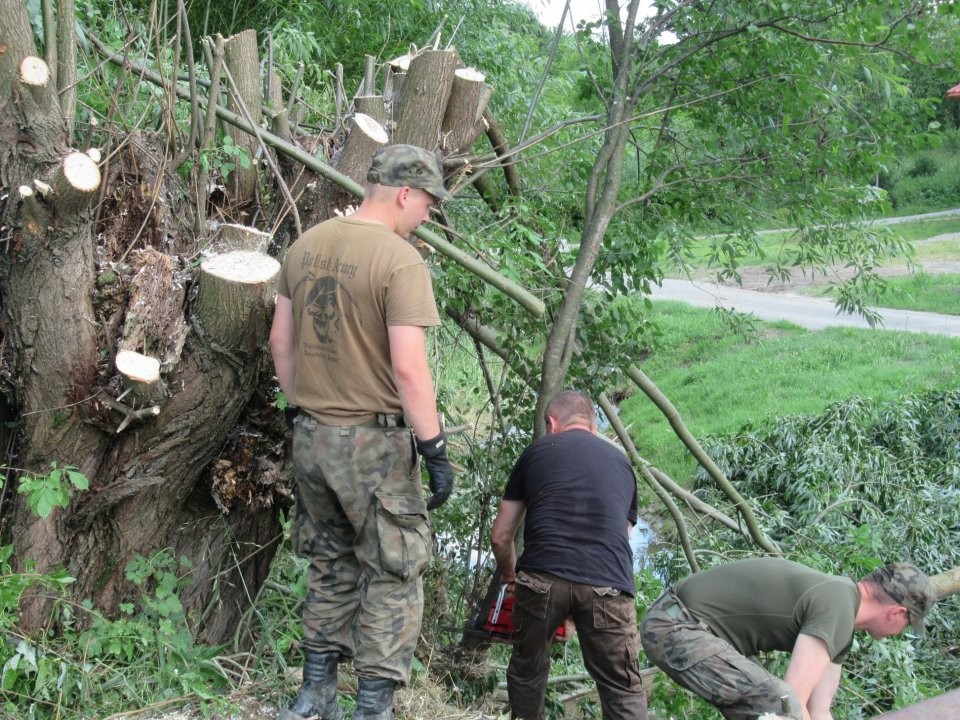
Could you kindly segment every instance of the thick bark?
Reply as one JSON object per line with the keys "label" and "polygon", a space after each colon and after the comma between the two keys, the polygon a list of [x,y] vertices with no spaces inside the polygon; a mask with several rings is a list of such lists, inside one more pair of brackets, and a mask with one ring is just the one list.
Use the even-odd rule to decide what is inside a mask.
{"label": "thick bark", "polygon": [[[0,317],[3,415],[18,420],[17,466],[36,474],[48,474],[51,462],[74,466],[90,480],[91,487],[45,519],[32,515],[22,495],[6,494],[5,526],[16,541],[18,565],[42,574],[63,565],[75,579],[70,596],[77,601],[89,599],[106,614],[143,593],[125,580],[124,567],[137,554],[148,556],[164,549],[190,558],[195,579],[184,601],[200,636],[213,643],[230,637],[248,597],[265,576],[280,530],[274,503],[288,495],[277,483],[283,463],[282,422],[262,393],[264,376],[270,376],[265,345],[272,298],[266,289],[245,305],[247,313],[221,311],[213,343],[193,314],[184,315],[193,274],[189,263],[198,242],[181,234],[185,194],[152,153],[158,146],[140,134],[113,163],[105,181],[127,180],[111,195],[97,255],[92,230],[91,205],[101,181],[96,156],[70,152],[54,83],[38,82],[44,63],[27,62],[27,83],[20,80],[23,60],[36,54],[24,5],[18,0],[0,0],[0,22],[8,31],[0,58],[0,181],[19,201],[0,204],[0,223],[9,229],[9,240],[0,246]],[[217,481],[218,460],[236,463],[237,437],[255,427],[265,446],[241,456],[246,464],[229,489]],[[22,605],[21,624],[28,631],[48,623],[49,600],[33,595]],[[139,370],[125,361],[140,354]],[[214,315],[208,295],[204,312]]]}

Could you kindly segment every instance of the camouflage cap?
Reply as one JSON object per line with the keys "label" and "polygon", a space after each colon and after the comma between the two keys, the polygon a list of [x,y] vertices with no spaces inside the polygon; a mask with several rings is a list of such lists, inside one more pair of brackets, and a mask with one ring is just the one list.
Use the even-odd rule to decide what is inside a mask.
{"label": "camouflage cap", "polygon": [[913,629],[920,634],[924,631],[924,618],[937,599],[937,592],[927,575],[910,563],[891,563],[874,571],[866,578],[878,584],[895,602],[907,608]]}
{"label": "camouflage cap", "polygon": [[444,187],[442,170],[438,156],[414,145],[398,144],[381,148],[374,153],[371,166],[367,174],[368,182],[397,187],[408,186],[425,190],[439,200],[446,201],[452,198]]}

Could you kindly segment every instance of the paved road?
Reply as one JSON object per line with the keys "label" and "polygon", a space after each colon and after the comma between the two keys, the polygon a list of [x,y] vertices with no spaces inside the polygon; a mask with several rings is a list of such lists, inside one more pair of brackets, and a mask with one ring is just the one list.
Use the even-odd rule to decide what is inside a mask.
{"label": "paved road", "polygon": [[[868,328],[869,324],[861,316],[841,315],[832,300],[805,296],[793,293],[771,293],[721,286],[710,282],[665,279],[661,288],[653,288],[652,299],[683,301],[694,306],[732,308],[739,312],[750,313],[763,320],[784,320],[809,329],[819,329],[842,326]],[[882,319],[882,329],[932,333],[960,338],[960,316],[890,309],[876,309]]]}

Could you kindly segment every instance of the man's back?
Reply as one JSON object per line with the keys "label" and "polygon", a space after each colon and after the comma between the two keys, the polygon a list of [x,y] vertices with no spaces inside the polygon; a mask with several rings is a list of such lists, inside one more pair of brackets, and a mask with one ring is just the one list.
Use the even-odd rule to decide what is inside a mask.
{"label": "man's back", "polygon": [[351,424],[367,420],[375,412],[399,413],[400,403],[391,366],[387,325],[434,325],[439,323],[428,272],[416,249],[385,226],[348,217],[332,219],[307,231],[289,250],[279,290],[292,299],[300,358],[297,366],[296,395],[299,405],[323,422]]}
{"label": "man's back", "polygon": [[826,574],[781,558],[753,558],[724,564],[689,576],[677,585],[677,595],[696,617],[711,627],[715,633],[732,643],[743,654],[749,656],[768,650],[791,651],[799,633],[821,638],[826,643],[832,659],[839,663],[849,646],[854,628],[854,620],[859,602],[859,594],[853,580]]}
{"label": "man's back", "polygon": [[541,437],[529,446],[517,461],[504,494],[505,500],[522,500],[526,506],[524,525],[524,550],[518,564],[519,569],[546,571],[570,581],[591,585],[612,586],[634,595],[632,555],[626,528],[637,520],[637,500],[636,481],[627,458],[616,447],[586,430],[574,429]]}

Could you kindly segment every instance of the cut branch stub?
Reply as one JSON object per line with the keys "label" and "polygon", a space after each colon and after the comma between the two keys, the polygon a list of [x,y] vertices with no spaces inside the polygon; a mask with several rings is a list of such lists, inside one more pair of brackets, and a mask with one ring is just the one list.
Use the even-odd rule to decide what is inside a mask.
{"label": "cut branch stub", "polygon": [[[373,118],[367,115],[358,113],[354,117],[349,131],[341,147],[330,161],[337,171],[360,185],[364,183],[374,152],[388,142],[389,138],[385,129]],[[358,202],[357,198],[350,192],[325,177],[319,185],[318,191],[325,204],[324,217],[329,218],[337,212],[344,212],[347,206]]]}
{"label": "cut branch stub", "polygon": [[481,133],[485,132],[487,126],[483,116],[494,89],[485,82],[485,75],[472,68],[462,68],[455,71],[453,85],[441,126],[441,140],[440,144],[445,156],[468,152]]}
{"label": "cut branch stub", "polygon": [[259,253],[266,253],[273,235],[249,226],[229,223],[221,224],[213,240],[205,250],[209,254],[222,254],[235,251],[245,251]]}
{"label": "cut branch stub", "polygon": [[123,380],[124,392],[123,396],[130,405],[139,407],[159,402],[165,396],[165,388],[160,376],[160,363],[158,359],[128,350],[121,350],[116,354],[115,365]]}
{"label": "cut branch stub", "polygon": [[359,184],[363,184],[374,153],[379,147],[386,145],[389,140],[388,134],[382,125],[369,115],[358,113],[353,118],[352,127],[343,144],[334,156],[331,163],[339,172],[353,180]]}
{"label": "cut branch stub", "polygon": [[74,151],[68,154],[64,159],[50,185],[58,213],[64,215],[70,215],[78,212],[89,205],[93,200],[101,182],[101,176],[97,164],[88,154]]}
{"label": "cut branch stub", "polygon": [[354,111],[357,115],[362,114],[369,116],[380,125],[384,125],[386,121],[386,110],[384,97],[380,95],[365,95],[354,98]]}
{"label": "cut branch stub", "polygon": [[401,89],[396,94],[392,109],[392,142],[397,143],[407,143],[432,151],[438,148],[441,125],[452,88],[455,71],[460,63],[455,50],[431,50],[420,53],[412,59]]}
{"label": "cut branch stub", "polygon": [[27,56],[21,61],[20,68],[20,78],[21,82],[27,85],[41,87],[45,87],[48,83],[50,79],[50,72],[49,68],[44,60],[35,56]]}
{"label": "cut branch stub", "polygon": [[266,336],[270,311],[273,305],[280,265],[276,259],[262,253],[235,251],[210,258],[201,264],[201,273],[194,315],[204,335],[212,342],[226,350],[244,353],[256,353]]}

